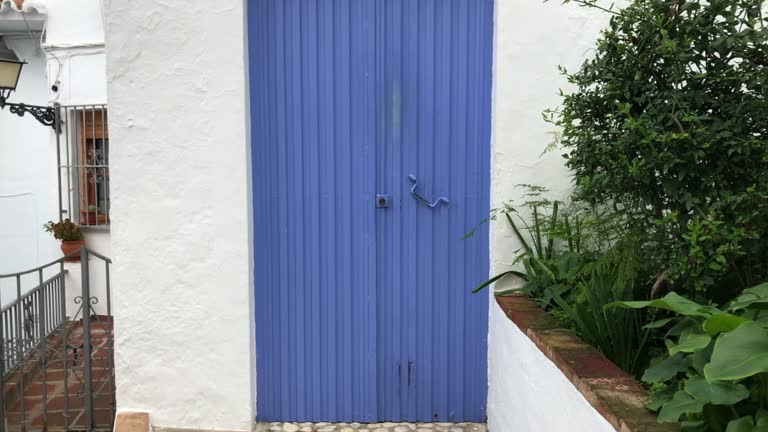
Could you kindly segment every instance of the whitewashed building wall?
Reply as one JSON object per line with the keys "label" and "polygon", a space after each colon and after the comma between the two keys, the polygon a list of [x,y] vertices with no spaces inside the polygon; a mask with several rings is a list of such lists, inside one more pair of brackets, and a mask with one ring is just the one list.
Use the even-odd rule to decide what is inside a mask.
{"label": "whitewashed building wall", "polygon": [[[570,177],[559,151],[542,154],[554,139],[555,127],[542,121],[542,112],[549,108],[556,108],[561,101],[558,90],[567,88],[567,81],[558,73],[558,65],[575,71],[588,56],[600,31],[607,23],[609,17],[604,13],[572,4],[564,5],[559,2],[497,0],[496,5],[494,59],[491,207],[497,207],[506,202],[522,202],[525,189],[517,185],[532,184],[548,188],[550,199],[566,199],[571,186]],[[488,422],[490,431],[521,431],[567,430],[577,432],[609,431],[613,429],[559,371],[505,315],[492,299],[489,317],[489,369]],[[508,270],[520,246],[505,220],[500,219],[491,223],[490,257],[492,275]],[[496,284],[498,289],[508,288],[520,282],[511,277]]]}
{"label": "whitewashed building wall", "polygon": [[[0,111],[0,245],[0,274],[17,272],[57,258],[61,253],[57,242],[42,231],[42,225],[57,216],[55,145],[52,140],[52,129],[42,126],[31,116],[20,118],[9,113],[7,109]],[[28,62],[20,79],[17,91],[11,95],[9,102],[22,101],[27,104],[46,105],[48,101],[46,73],[46,57],[40,46],[40,31],[46,16],[33,10],[26,11],[26,18],[7,1],[1,1],[0,6],[0,35],[4,35],[5,42],[22,59]],[[4,304],[9,297],[8,287],[3,282],[1,294]]]}
{"label": "whitewashed building wall", "polygon": [[[255,414],[247,387],[255,372],[247,348],[254,340],[245,322],[254,322],[247,302],[251,292],[247,229],[244,217],[251,205],[246,194],[248,142],[243,128],[248,117],[243,45],[246,37],[243,0],[222,0],[214,5],[171,0],[161,3],[146,3],[140,8],[126,2],[112,2],[107,11],[109,53],[107,63],[112,110],[111,133],[117,150],[114,154],[115,218],[122,220],[115,232],[117,309],[118,401],[119,410],[149,410],[156,425],[168,427],[245,430]],[[496,4],[493,116],[492,204],[519,198],[518,183],[533,183],[549,187],[556,198],[569,190],[569,179],[561,158],[554,153],[539,157],[552,138],[552,128],[541,121],[541,111],[558,104],[557,90],[565,83],[556,70],[559,64],[576,68],[587,53],[606,18],[585,9],[553,2],[498,0]],[[489,423],[492,431],[531,431],[570,425],[569,430],[611,430],[567,380],[555,377],[556,369],[525,340],[506,340],[521,335],[496,309],[490,315]],[[493,273],[507,268],[517,248],[504,224],[493,224],[490,255]],[[174,178],[173,198],[162,201],[160,222],[151,223],[157,181],[172,173]],[[532,418],[515,418],[508,413],[540,412],[551,391],[560,394],[563,408],[546,411],[547,423],[538,423]],[[524,362],[543,366],[529,369],[530,374],[509,373]],[[173,165],[154,164],[151,157],[173,158]],[[546,383],[546,393],[532,391],[538,381]],[[163,326],[149,320],[155,314],[163,315]],[[170,140],[180,147],[173,151],[162,145]],[[145,300],[153,296],[164,306]],[[213,191],[227,189],[225,196]],[[510,354],[510,346],[521,350]],[[183,380],[183,390],[175,385]]]}
{"label": "whitewashed building wall", "polygon": [[[9,101],[38,105],[50,105],[57,103],[64,105],[107,104],[102,0],[26,1],[20,12],[10,0],[0,0],[0,33],[21,59],[28,62],[23,68],[18,89],[9,97]],[[42,125],[29,115],[22,118],[11,115],[7,109],[0,112],[0,245],[0,274],[18,272],[55,260],[62,255],[58,242],[41,228],[49,220],[58,220],[58,175],[56,155],[56,138],[52,128]],[[110,230],[84,228],[87,246],[107,256],[111,255]],[[92,276],[94,296],[104,297],[104,271],[102,266],[94,266]],[[78,264],[67,263],[67,286],[80,286],[80,269]],[[15,287],[5,281],[0,286],[3,304],[14,299]],[[36,283],[36,277],[23,284],[27,289]],[[62,193],[65,198],[68,194],[65,181]],[[103,301],[96,311],[103,313]]]}

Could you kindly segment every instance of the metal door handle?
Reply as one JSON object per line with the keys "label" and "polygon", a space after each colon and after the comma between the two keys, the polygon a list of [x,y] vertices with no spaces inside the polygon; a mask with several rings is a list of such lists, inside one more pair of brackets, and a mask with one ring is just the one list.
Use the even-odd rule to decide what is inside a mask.
{"label": "metal door handle", "polygon": [[418,201],[419,201],[431,208],[435,208],[438,204],[442,202],[449,206],[450,201],[445,197],[439,197],[433,202],[431,202],[427,199],[421,196],[416,190],[418,186],[418,182],[416,176],[411,174],[407,177],[413,184],[410,190],[411,195]]}

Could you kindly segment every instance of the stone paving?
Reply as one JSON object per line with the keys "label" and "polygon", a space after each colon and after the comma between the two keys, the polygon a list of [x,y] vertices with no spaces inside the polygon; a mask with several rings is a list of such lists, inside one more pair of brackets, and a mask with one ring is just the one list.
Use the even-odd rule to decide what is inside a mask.
{"label": "stone paving", "polygon": [[273,423],[258,423],[253,432],[355,432],[359,431],[380,432],[487,432],[486,424],[472,423],[374,423],[369,424],[353,423],[291,423],[275,422]]}

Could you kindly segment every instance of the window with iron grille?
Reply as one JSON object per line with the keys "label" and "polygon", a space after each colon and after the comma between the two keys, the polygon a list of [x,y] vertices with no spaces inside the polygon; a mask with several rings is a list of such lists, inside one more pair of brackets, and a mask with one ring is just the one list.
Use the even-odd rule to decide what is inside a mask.
{"label": "window with iron grille", "polygon": [[89,106],[62,106],[60,113],[63,125],[60,142],[60,150],[65,152],[63,158],[67,161],[62,167],[62,186],[68,193],[62,214],[81,225],[89,227],[108,227],[110,223],[109,151],[108,119],[106,106],[99,105]]}

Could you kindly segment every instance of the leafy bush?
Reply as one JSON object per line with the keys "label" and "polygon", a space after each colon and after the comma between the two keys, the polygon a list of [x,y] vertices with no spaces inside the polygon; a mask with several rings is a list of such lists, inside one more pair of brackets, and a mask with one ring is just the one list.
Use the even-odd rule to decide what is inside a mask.
{"label": "leafy bush", "polygon": [[[561,202],[542,198],[549,191],[539,186],[522,184],[517,186],[526,188],[525,201],[518,206],[507,203],[503,207],[491,210],[491,219],[495,219],[500,215],[505,218],[520,246],[512,263],[517,269],[502,272],[481,283],[472,290],[476,293],[511,274],[520,278],[525,282],[522,287],[498,291],[497,296],[517,291],[524,292],[545,307],[550,305],[551,297],[545,288],[562,295],[572,284],[577,271],[586,263],[592,261],[626,236],[621,222],[617,221],[613,211],[601,210],[597,208],[571,205],[563,211]],[[529,220],[522,216],[520,210],[526,213]],[[465,237],[472,236],[476,230],[472,230]]]}
{"label": "leafy bush", "polygon": [[500,211],[521,246],[513,263],[522,266],[524,271],[510,270],[502,272],[478,285],[472,292],[478,292],[509,275],[515,275],[524,281],[521,287],[498,291],[497,296],[519,291],[526,294],[554,316],[563,326],[576,332],[588,343],[602,351],[609,359],[628,372],[638,375],[648,364],[648,355],[644,348],[648,337],[648,331],[641,328],[647,314],[643,311],[605,310],[605,306],[615,301],[636,299],[639,294],[639,267],[632,241],[617,235],[611,213],[582,208],[569,208],[561,212],[561,203],[540,198],[543,189],[526,186],[530,190],[525,196],[537,198],[522,204],[531,216],[527,222],[514,207],[506,206]]}
{"label": "leafy bush", "polygon": [[[545,118],[563,130],[559,142],[566,151],[567,165],[574,173],[575,199],[593,205],[611,205],[642,240],[643,261],[662,282],[699,300],[725,302],[747,287],[768,279],[768,240],[762,235],[768,231],[768,117],[768,31],[760,11],[765,0],[635,0],[621,11],[613,11],[609,26],[598,39],[594,57],[584,63],[576,73],[563,72],[576,90],[564,95],[561,110],[545,112]],[[578,1],[587,6],[595,0]]]}
{"label": "leafy bush", "polygon": [[[580,256],[576,252],[573,242],[569,242],[568,249],[564,251],[556,235],[558,219],[559,202],[536,201],[528,206],[531,211],[531,224],[527,223],[513,207],[508,206],[501,212],[512,230],[521,247],[513,263],[522,265],[525,271],[512,270],[504,271],[483,282],[473,289],[473,293],[477,293],[497,281],[509,275],[515,275],[525,282],[522,287],[497,292],[497,296],[517,291],[523,292],[538,301],[545,307],[549,306],[551,298],[548,293],[555,292],[561,295],[569,288],[569,282],[574,276],[579,267]],[[517,218],[524,228],[522,232],[512,217]],[[542,213],[541,209],[550,209],[549,216]]]}
{"label": "leafy bush", "polygon": [[655,308],[671,311],[677,315],[646,325],[648,329],[668,328],[665,339],[667,351],[641,378],[653,386],[652,401],[649,407],[658,413],[658,422],[678,422],[682,418],[688,430],[707,431],[768,431],[768,282],[746,290],[722,309],[696,303],[672,292],[661,299],[651,301],[619,302],[609,305],[608,309],[619,307],[632,309]]}
{"label": "leafy bush", "polygon": [[55,222],[50,221],[43,226],[45,231],[52,234],[55,239],[63,241],[77,241],[85,239],[80,228],[80,227],[69,219],[62,220],[64,221],[53,223]]}
{"label": "leafy bush", "polygon": [[649,359],[647,343],[651,332],[643,327],[648,314],[640,310],[624,310],[613,308],[606,309],[606,306],[618,301],[636,299],[642,286],[638,281],[638,266],[637,257],[631,246],[620,242],[594,262],[584,264],[578,271],[575,278],[575,286],[570,297],[563,297],[555,292],[551,293],[554,302],[584,341],[597,348],[610,360],[625,371],[637,376],[647,367]]}
{"label": "leafy bush", "polygon": [[624,369],[633,373],[644,369],[651,355],[664,353],[641,377],[653,389],[652,407],[661,422],[682,422],[686,430],[722,432],[768,431],[768,283],[768,256],[768,117],[768,29],[761,13],[766,0],[633,0],[621,11],[596,5],[597,0],[566,0],[612,13],[610,24],[597,41],[594,56],[573,73],[562,70],[574,89],[563,96],[562,108],[546,112],[544,117],[562,130],[559,137],[575,186],[571,207],[562,212],[558,204],[539,199],[522,205],[533,215],[529,221],[507,206],[502,211],[521,246],[514,263],[519,268],[497,275],[475,288],[475,292],[512,273],[525,281],[521,288]]}

